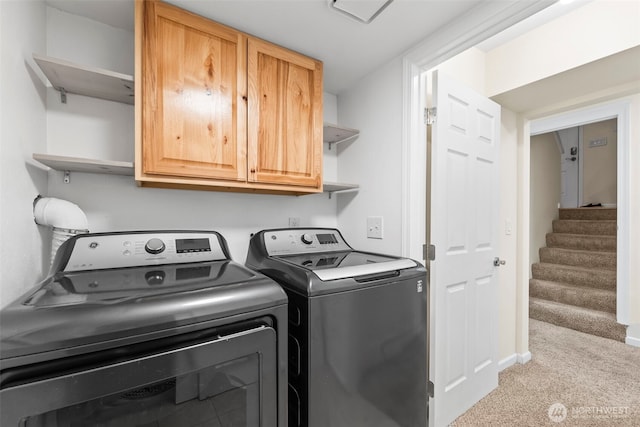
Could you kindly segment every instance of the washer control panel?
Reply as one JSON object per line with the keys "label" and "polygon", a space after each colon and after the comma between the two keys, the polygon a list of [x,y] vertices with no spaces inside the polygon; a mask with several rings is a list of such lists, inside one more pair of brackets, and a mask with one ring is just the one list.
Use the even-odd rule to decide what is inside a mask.
{"label": "washer control panel", "polygon": [[163,264],[174,264],[221,260],[227,260],[218,233],[196,232],[140,232],[138,233],[108,233],[94,235],[90,234],[78,236],[66,265],[63,271],[78,271],[145,266]]}
{"label": "washer control panel", "polygon": [[292,229],[270,230],[264,231],[264,242],[266,251],[269,256],[276,256],[335,251],[347,251],[352,249],[346,243],[339,232],[334,229],[309,229],[296,228]]}

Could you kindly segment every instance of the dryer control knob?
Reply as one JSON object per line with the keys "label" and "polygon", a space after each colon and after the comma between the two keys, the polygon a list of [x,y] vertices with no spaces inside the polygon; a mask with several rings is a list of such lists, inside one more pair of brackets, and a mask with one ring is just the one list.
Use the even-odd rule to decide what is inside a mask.
{"label": "dryer control knob", "polygon": [[301,236],[301,241],[306,244],[310,244],[313,242],[313,238],[311,234],[306,233]]}
{"label": "dryer control knob", "polygon": [[153,239],[148,240],[145,246],[146,253],[147,252],[151,254],[157,254],[161,253],[165,250],[165,246],[164,242],[160,239],[156,238],[151,238]]}
{"label": "dryer control knob", "polygon": [[160,271],[150,271],[145,274],[145,278],[148,284],[152,286],[156,285],[160,285],[164,282],[166,274],[164,271],[158,270]]}

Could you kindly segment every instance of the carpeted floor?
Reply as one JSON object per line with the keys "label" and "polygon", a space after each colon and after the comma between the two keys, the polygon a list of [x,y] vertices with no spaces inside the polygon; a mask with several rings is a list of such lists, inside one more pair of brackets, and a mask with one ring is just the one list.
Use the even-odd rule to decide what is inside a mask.
{"label": "carpeted floor", "polygon": [[530,349],[533,359],[525,365],[516,364],[499,373],[499,387],[475,405],[451,425],[457,426],[626,426],[640,427],[640,349],[612,340],[552,325],[548,323],[530,319]]}

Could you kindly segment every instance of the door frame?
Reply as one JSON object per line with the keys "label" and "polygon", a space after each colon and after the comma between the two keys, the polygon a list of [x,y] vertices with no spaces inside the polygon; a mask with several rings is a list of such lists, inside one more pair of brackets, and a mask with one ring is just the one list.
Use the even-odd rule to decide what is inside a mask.
{"label": "door frame", "polygon": [[[530,2],[514,2],[505,7],[500,6],[498,2],[491,2],[478,10],[473,10],[409,51],[402,58],[402,85],[403,101],[402,126],[401,213],[401,255],[419,260],[425,260],[423,246],[426,242],[428,216],[427,211],[427,127],[424,123],[424,110],[427,106],[428,72],[445,61],[475,46],[480,42],[504,30],[553,4],[557,0],[537,0]],[[517,349],[522,350],[517,356],[517,361],[524,364],[532,357],[528,351],[528,330],[525,324],[526,335],[518,338]],[[428,324],[430,329],[434,328],[432,313],[429,311]],[[429,425],[433,427],[434,417],[429,416]],[[518,300],[518,312],[520,308],[523,302]],[[501,368],[509,366],[500,362]],[[525,321],[529,321],[527,312]],[[520,324],[516,329],[522,329]]]}
{"label": "door frame", "polygon": [[[531,120],[529,124],[529,135],[531,136],[571,127],[581,126],[587,124],[615,118],[617,119],[617,249],[617,265],[616,269],[617,281],[617,322],[629,326],[629,278],[630,220],[629,155],[630,112],[631,104],[629,100],[621,99],[611,102],[593,105],[583,108]],[[522,182],[528,192],[530,187],[530,181],[528,177]],[[525,190],[525,188],[520,188],[519,192]],[[529,140],[527,145],[531,145]]]}
{"label": "door frame", "polygon": [[428,103],[427,94],[427,75],[429,71],[443,62],[457,55],[528,17],[554,4],[557,0],[536,0],[529,2],[513,2],[505,7],[498,2],[490,2],[482,7],[471,11],[409,51],[403,57],[403,115],[402,138],[401,215],[401,255],[424,261],[423,247],[425,243],[427,215],[426,210],[427,177],[426,164],[427,159],[426,140],[426,128],[423,118],[423,113]]}

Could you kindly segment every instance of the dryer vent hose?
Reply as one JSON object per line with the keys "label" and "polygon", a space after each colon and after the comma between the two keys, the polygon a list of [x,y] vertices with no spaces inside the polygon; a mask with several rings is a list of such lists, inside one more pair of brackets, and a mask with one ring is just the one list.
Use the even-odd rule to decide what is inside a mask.
{"label": "dryer vent hose", "polygon": [[51,227],[53,231],[51,254],[51,263],[53,262],[56,253],[61,244],[70,237],[77,234],[83,234],[88,232],[88,222],[85,213],[75,204],[65,200],[38,196],[34,201],[34,205],[33,209],[35,222],[40,225]]}

